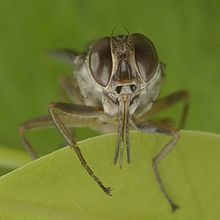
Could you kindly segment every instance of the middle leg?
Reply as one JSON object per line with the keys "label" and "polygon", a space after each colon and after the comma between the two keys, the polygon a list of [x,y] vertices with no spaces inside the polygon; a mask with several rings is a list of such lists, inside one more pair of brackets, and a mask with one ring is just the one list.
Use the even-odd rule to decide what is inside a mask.
{"label": "middle leg", "polygon": [[189,107],[189,94],[187,91],[183,90],[180,91],[176,92],[169,95],[165,97],[155,101],[155,103],[153,103],[152,109],[149,111],[148,111],[139,117],[140,116],[137,116],[137,120],[140,121],[145,121],[147,117],[148,118],[167,109],[180,102],[183,102],[183,108],[181,114],[180,121],[178,127],[179,128],[184,128],[185,126],[186,121],[188,113]]}

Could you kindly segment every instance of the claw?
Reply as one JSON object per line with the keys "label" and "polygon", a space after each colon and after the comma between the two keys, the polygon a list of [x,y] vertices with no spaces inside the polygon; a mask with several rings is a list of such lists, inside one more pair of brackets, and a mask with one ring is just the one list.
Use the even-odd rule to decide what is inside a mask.
{"label": "claw", "polygon": [[175,213],[177,209],[181,208],[176,204],[174,203],[171,203],[172,212]]}
{"label": "claw", "polygon": [[112,193],[111,193],[113,189],[111,187],[108,187],[104,188],[105,193],[109,195],[110,196],[112,196]]}

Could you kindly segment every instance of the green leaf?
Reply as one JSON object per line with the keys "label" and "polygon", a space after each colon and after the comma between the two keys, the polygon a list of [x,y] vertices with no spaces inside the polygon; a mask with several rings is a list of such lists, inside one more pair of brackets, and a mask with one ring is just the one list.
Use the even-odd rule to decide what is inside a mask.
{"label": "green leaf", "polygon": [[69,147],[57,151],[30,163],[0,178],[0,219],[8,220],[21,219],[46,220],[50,219],[57,220],[88,219],[92,220],[125,219],[180,219],[220,219],[219,207],[220,201],[219,193],[220,177],[219,172],[220,136],[201,132],[183,131],[176,147],[160,164],[159,169],[165,186],[174,201],[182,207],[173,214],[166,200],[160,192],[152,171],[151,164],[152,159],[160,149],[169,139],[161,135],[146,135],[139,132],[131,132],[131,162],[129,166],[125,161],[122,169],[112,164],[116,139],[116,135],[107,135],[89,139],[78,143],[85,157],[95,173],[106,185],[113,188],[113,197],[106,196],[83,168],[75,155]]}

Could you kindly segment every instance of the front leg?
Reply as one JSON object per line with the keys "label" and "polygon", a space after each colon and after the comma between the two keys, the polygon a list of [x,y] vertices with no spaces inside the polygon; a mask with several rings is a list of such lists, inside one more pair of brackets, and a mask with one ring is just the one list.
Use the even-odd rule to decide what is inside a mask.
{"label": "front leg", "polygon": [[91,123],[92,123],[96,122],[94,120],[96,119],[103,114],[103,113],[102,109],[94,107],[85,106],[72,104],[62,103],[51,103],[49,106],[49,112],[57,128],[63,136],[72,149],[74,150],[78,157],[82,165],[90,176],[94,179],[96,183],[100,186],[103,191],[109,195],[111,195],[111,188],[109,187],[105,187],[99,179],[93,172],[91,168],[90,168],[82,154],[82,153],[77,143],[75,142],[65,124],[66,120],[68,123],[75,122],[82,123],[82,125],[85,118],[87,122],[91,119]]}
{"label": "front leg", "polygon": [[153,159],[152,162],[153,171],[157,182],[159,185],[161,191],[167,200],[170,205],[172,209],[172,211],[175,211],[178,207],[179,209],[178,205],[176,205],[167,192],[164,186],[161,178],[159,173],[158,166],[159,162],[166,156],[169,154],[169,153],[175,146],[179,137],[179,131],[173,128],[168,127],[160,124],[156,124],[149,122],[147,122],[143,124],[136,124],[133,122],[132,121],[133,126],[134,126],[139,130],[145,133],[150,133],[148,134],[156,133],[171,136],[172,138],[159,152]]}

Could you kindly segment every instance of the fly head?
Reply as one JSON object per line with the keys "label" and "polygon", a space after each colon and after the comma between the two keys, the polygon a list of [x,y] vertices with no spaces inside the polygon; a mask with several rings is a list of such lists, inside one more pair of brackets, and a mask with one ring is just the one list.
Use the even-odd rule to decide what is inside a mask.
{"label": "fly head", "polygon": [[147,98],[148,94],[148,89],[152,89],[155,82],[155,76],[158,80],[157,74],[161,72],[156,50],[152,42],[148,38],[141,34],[135,33],[136,34],[122,35],[101,38],[91,47],[89,57],[89,69],[94,79],[99,85],[103,87],[103,91],[102,102],[105,113],[111,116],[118,115],[118,139],[115,152],[114,164],[116,163],[120,152],[120,164],[122,167],[123,155],[123,150],[125,146],[127,150],[127,161],[130,162],[129,143],[128,133],[129,127],[129,118],[136,110],[142,100]]}

